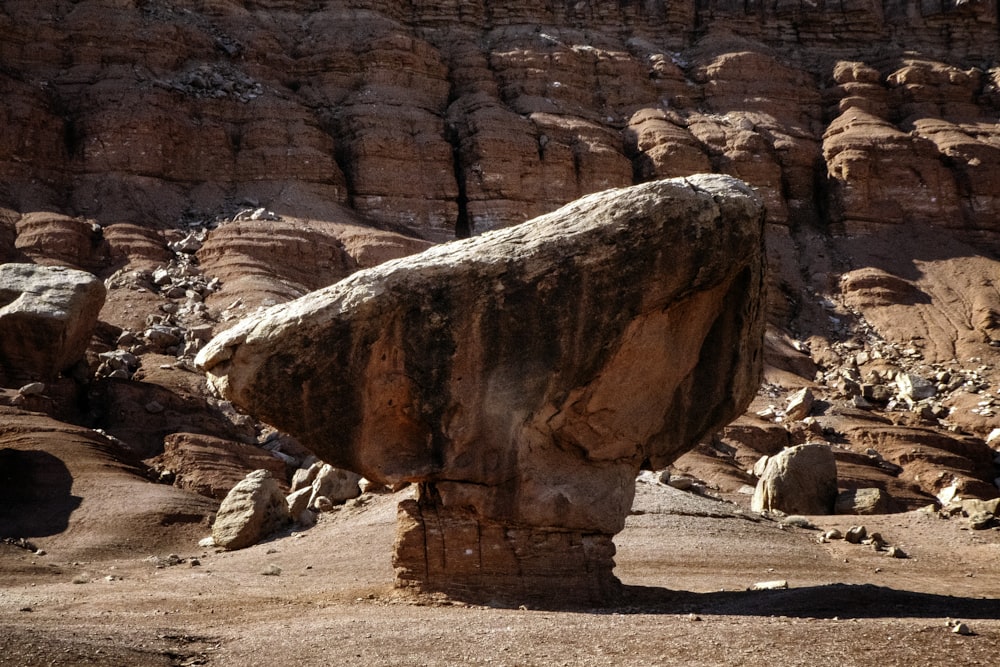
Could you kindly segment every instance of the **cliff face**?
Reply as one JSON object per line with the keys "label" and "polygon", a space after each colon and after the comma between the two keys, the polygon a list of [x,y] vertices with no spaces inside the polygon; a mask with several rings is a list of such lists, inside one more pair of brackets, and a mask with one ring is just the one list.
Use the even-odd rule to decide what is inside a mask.
{"label": "cliff face", "polygon": [[[64,264],[97,272],[110,287],[102,321],[134,335],[153,325],[172,327],[180,343],[148,348],[189,360],[202,341],[258,305],[285,301],[365,268],[446,240],[520,223],[594,191],[708,171],[733,175],[752,185],[765,202],[769,258],[767,386],[754,410],[781,403],[787,390],[805,385],[878,421],[986,437],[993,427],[1000,325],[1000,66],[1000,32],[996,4],[977,0],[762,2],[694,0],[547,1],[213,0],[10,0],[0,7],[0,260]],[[932,405],[889,399],[885,384],[904,371],[937,383]],[[847,434],[856,422],[790,429],[774,424],[749,429],[780,429],[791,442]],[[932,466],[913,484],[930,494],[966,474]],[[126,334],[123,345],[141,356],[146,348]],[[989,471],[970,476],[989,486]],[[94,421],[114,432],[113,418]]]}

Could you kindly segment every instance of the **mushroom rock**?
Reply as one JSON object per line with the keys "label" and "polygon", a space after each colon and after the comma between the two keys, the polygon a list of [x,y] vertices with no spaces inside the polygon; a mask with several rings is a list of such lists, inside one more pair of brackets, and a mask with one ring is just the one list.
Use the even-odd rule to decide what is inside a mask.
{"label": "mushroom rock", "polygon": [[643,467],[659,469],[741,413],[755,394],[762,366],[763,206],[747,185],[726,175],[700,175],[596,193],[521,225],[438,246],[354,274],[336,284],[256,314],[209,342],[196,359],[216,391],[262,420],[292,434],[324,460],[384,484],[418,482],[417,497],[400,503],[394,561],[397,586],[503,603],[592,604],[613,600],[621,584],[613,574],[614,534],[622,529],[633,499],[635,474]]}

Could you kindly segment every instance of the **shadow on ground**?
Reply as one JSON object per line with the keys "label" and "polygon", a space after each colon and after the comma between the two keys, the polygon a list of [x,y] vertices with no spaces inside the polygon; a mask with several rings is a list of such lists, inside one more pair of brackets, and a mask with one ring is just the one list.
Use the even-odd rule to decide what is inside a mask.
{"label": "shadow on ground", "polygon": [[787,616],[805,618],[888,618],[899,617],[922,618],[957,617],[965,619],[1000,619],[1000,599],[957,597],[908,591],[873,585],[830,584],[829,585],[766,591],[727,591],[708,593],[695,593],[652,587],[624,586],[623,605],[610,611],[618,613],[695,613],[703,615]]}
{"label": "shadow on ground", "polygon": [[72,494],[73,477],[63,461],[47,452],[35,450],[26,451],[4,448],[0,452],[0,537],[26,538],[50,536],[64,532],[68,526],[70,516],[80,505],[83,499]]}

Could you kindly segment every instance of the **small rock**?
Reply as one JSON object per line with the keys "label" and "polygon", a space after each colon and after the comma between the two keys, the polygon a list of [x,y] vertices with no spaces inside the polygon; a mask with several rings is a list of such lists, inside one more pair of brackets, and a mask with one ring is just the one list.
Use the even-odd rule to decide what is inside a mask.
{"label": "small rock", "polygon": [[844,539],[844,535],[840,530],[836,529],[832,529],[827,531],[823,534],[825,538],[829,540],[840,539]]}
{"label": "small rock", "polygon": [[788,584],[787,580],[772,580],[770,581],[758,582],[749,587],[748,590],[753,591],[788,589]]}
{"label": "small rock", "polygon": [[901,373],[897,375],[895,380],[898,392],[902,398],[914,402],[924,399],[933,397],[936,393],[936,388],[931,382],[917,375],[910,373]]}
{"label": "small rock", "polygon": [[871,545],[874,549],[879,551],[885,549],[886,543],[881,534],[877,532],[872,532],[864,542],[866,544]]}
{"label": "small rock", "polygon": [[334,505],[331,499],[325,496],[317,496],[312,501],[311,507],[320,512],[328,512],[332,510]]}
{"label": "small rock", "polygon": [[952,631],[953,633],[965,636],[971,636],[975,634],[968,625],[963,622],[957,621],[952,626]]}
{"label": "small rock", "polygon": [[18,391],[19,394],[23,396],[34,395],[40,395],[45,391],[46,385],[41,382],[31,382],[21,387]]}
{"label": "small rock", "polygon": [[204,548],[212,548],[216,546],[214,538],[215,537],[210,536],[203,538],[198,542],[198,546]]}
{"label": "small rock", "polygon": [[261,573],[262,575],[267,576],[278,576],[282,573],[282,568],[274,564],[269,564]]}
{"label": "small rock", "polygon": [[164,407],[158,402],[154,400],[149,402],[145,406],[146,411],[152,414],[156,414],[164,412]]}
{"label": "small rock", "polygon": [[901,548],[894,546],[888,548],[887,552],[886,552],[888,556],[893,558],[904,559],[908,558],[908,554],[905,553]]}
{"label": "small rock", "polygon": [[974,530],[984,530],[988,528],[993,524],[995,517],[993,514],[985,511],[978,511],[969,515],[968,519],[970,528]]}
{"label": "small rock", "polygon": [[888,513],[890,509],[890,497],[879,488],[864,488],[860,489],[850,489],[838,494],[834,508],[834,514],[849,514],[860,515],[883,514]]}
{"label": "small rock", "polygon": [[798,515],[789,515],[782,520],[783,524],[797,527],[805,529],[816,530],[817,526],[804,516]]}
{"label": "small rock", "polygon": [[845,535],[844,539],[848,542],[854,544],[860,544],[867,536],[867,531],[866,527],[862,525],[863,526],[854,526],[849,529]]}
{"label": "small rock", "polygon": [[694,480],[685,476],[680,476],[672,475],[668,478],[667,485],[679,490],[686,491],[691,489],[694,484]]}
{"label": "small rock", "polygon": [[785,411],[786,420],[797,421],[803,419],[809,415],[815,401],[815,398],[810,389],[805,387],[796,392],[789,397]]}

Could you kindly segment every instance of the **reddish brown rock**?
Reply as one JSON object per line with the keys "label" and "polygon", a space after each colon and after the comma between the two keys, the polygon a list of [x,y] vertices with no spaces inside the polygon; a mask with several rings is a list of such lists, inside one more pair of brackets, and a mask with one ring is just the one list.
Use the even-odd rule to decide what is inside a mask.
{"label": "reddish brown rock", "polygon": [[[456,593],[486,590],[504,564],[445,575],[415,545],[443,536],[438,554],[468,548],[466,534],[477,524],[491,536],[512,535],[495,546],[525,564],[525,578],[514,577],[496,596],[513,598],[547,579],[551,590],[589,600],[614,587],[609,537],[620,530],[631,503],[635,474],[641,466],[662,467],[711,431],[737,415],[754,392],[761,364],[762,321],[758,303],[762,277],[760,203],[740,182],[724,177],[700,176],[599,193],[527,224],[431,249],[413,257],[360,272],[334,286],[249,318],[210,343],[197,358],[216,389],[252,414],[288,432],[327,461],[381,483],[421,482],[417,505],[404,507],[396,561],[399,584]],[[577,578],[570,587],[561,551],[571,544]]]}
{"label": "reddish brown rock", "polygon": [[198,254],[201,269],[205,274],[221,281],[222,289],[211,296],[209,303],[224,308],[238,299],[248,308],[288,301],[312,290],[332,284],[354,271],[357,265],[347,253],[338,237],[339,228],[332,225],[295,219],[275,220],[239,220],[222,225],[211,232]]}
{"label": "reddish brown rock", "polygon": [[267,469],[283,489],[287,491],[286,476],[286,464],[266,450],[247,444],[204,435],[188,433],[173,433],[164,438],[164,453],[147,463],[162,475],[167,475],[173,479],[174,486],[221,501],[234,486],[254,470]]}

